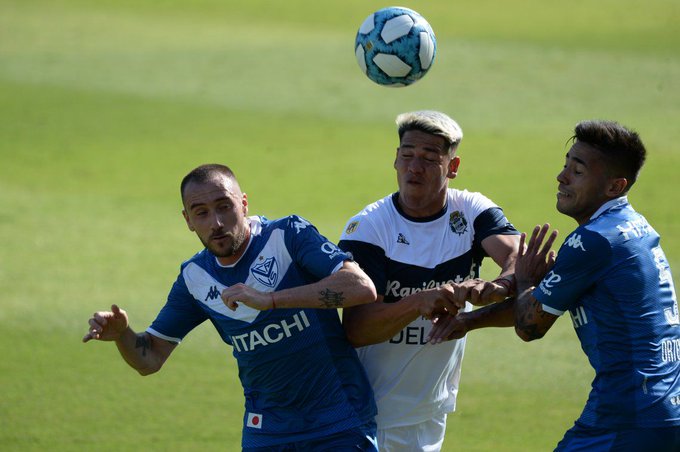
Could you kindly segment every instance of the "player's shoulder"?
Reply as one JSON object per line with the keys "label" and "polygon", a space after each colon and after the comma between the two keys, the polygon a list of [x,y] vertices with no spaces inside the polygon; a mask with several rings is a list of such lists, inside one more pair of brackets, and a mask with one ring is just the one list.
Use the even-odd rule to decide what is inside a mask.
{"label": "player's shoulder", "polygon": [[394,207],[393,193],[368,205],[348,220],[342,233],[341,239],[353,240],[354,239],[361,240],[361,239],[374,234],[376,230],[381,230],[386,225],[394,223],[394,219],[396,211]]}
{"label": "player's shoulder", "polygon": [[645,237],[651,235],[658,235],[644,216],[633,209],[628,203],[611,209],[600,215],[587,224],[588,229],[598,233],[610,242],[614,246],[625,245],[631,243],[629,239],[637,237]]}
{"label": "player's shoulder", "polygon": [[263,231],[271,231],[275,229],[292,230],[299,231],[308,227],[315,227],[312,223],[300,215],[292,214],[290,215],[275,219],[269,219],[263,216],[257,217],[251,217],[251,223],[259,221]]}
{"label": "player's shoulder", "polygon": [[448,202],[451,208],[458,209],[473,208],[477,210],[485,210],[492,207],[499,207],[489,198],[480,192],[471,191],[464,189],[448,188],[447,193]]}
{"label": "player's shoulder", "polygon": [[596,256],[603,257],[610,254],[612,246],[605,234],[604,236],[602,229],[591,223],[580,226],[566,236],[559,253],[566,253],[570,255],[578,255],[582,254],[584,259],[592,259]]}
{"label": "player's shoulder", "polygon": [[182,262],[180,266],[181,270],[183,270],[190,264],[195,264],[201,266],[205,266],[209,260],[212,255],[208,250],[204,248],[203,250],[199,251],[189,258]]}

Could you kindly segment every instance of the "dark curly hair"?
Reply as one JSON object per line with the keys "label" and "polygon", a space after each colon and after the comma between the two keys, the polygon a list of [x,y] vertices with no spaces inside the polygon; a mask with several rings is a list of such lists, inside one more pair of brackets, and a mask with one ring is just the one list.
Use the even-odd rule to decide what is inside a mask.
{"label": "dark curly hair", "polygon": [[605,161],[609,175],[615,177],[625,177],[628,181],[626,191],[635,183],[646,158],[646,149],[639,136],[636,132],[625,127],[614,121],[602,120],[586,120],[578,123],[570,140],[574,142],[582,142],[600,151]]}

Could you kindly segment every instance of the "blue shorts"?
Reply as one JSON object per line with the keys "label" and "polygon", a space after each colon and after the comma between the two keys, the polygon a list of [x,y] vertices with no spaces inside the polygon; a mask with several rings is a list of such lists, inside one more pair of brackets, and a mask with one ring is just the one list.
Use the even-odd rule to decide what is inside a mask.
{"label": "blue shorts", "polygon": [[556,447],[555,452],[574,452],[578,451],[599,452],[638,452],[643,450],[658,452],[675,452],[680,451],[680,426],[675,426],[660,428],[644,428],[617,430],[611,430],[586,426],[577,421],[573,427],[565,433],[563,438]]}
{"label": "blue shorts", "polygon": [[371,422],[358,427],[329,435],[324,437],[272,446],[252,448],[244,448],[243,452],[294,452],[298,451],[313,452],[317,451],[352,452],[378,452],[376,433],[376,426],[375,422]]}

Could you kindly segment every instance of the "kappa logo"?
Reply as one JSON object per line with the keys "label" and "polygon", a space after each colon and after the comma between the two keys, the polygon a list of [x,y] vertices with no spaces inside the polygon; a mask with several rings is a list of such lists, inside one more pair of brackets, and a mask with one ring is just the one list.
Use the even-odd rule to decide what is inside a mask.
{"label": "kappa logo", "polygon": [[256,280],[268,287],[275,287],[276,283],[277,283],[279,274],[278,263],[274,257],[265,258],[260,256],[257,263],[251,267],[251,273]]}
{"label": "kappa logo", "polygon": [[404,244],[406,245],[410,245],[410,243],[402,233],[398,233],[397,242],[398,243]]}
{"label": "kappa logo", "polygon": [[351,234],[357,230],[359,223],[359,221],[351,221],[353,222],[349,223],[345,231],[346,234]]}
{"label": "kappa logo", "polygon": [[461,235],[467,231],[467,226],[468,224],[466,219],[462,212],[458,211],[455,211],[450,214],[449,220],[449,224],[452,231],[453,232],[459,235]]}
{"label": "kappa logo", "polygon": [[217,286],[212,285],[214,286],[211,286],[204,301],[206,301],[219,298],[220,296],[220,292],[217,287]]}
{"label": "kappa logo", "polygon": [[295,228],[297,233],[299,234],[301,230],[306,229],[307,226],[311,226],[311,223],[310,223],[304,219],[298,217],[298,221],[294,221],[293,224]]}
{"label": "kappa logo", "polygon": [[582,251],[586,251],[581,240],[581,236],[578,234],[574,234],[569,237],[565,243],[568,246],[575,249],[581,249]]}

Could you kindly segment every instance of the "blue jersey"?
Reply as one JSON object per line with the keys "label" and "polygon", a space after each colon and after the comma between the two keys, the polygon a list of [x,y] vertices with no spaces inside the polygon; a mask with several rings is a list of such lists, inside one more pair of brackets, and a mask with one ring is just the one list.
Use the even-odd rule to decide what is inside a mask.
{"label": "blue jersey", "polygon": [[544,311],[559,315],[569,310],[581,345],[596,373],[588,400],[579,421],[585,425],[610,429],[663,427],[680,424],[680,322],[673,282],[668,262],[659,244],[660,237],[643,216],[633,210],[626,198],[622,197],[604,204],[588,222],[580,226],[568,236],[559,251],[555,265],[532,293],[543,305]]}
{"label": "blue jersey", "polygon": [[204,250],[182,264],[180,275],[171,290],[166,304],[147,331],[160,338],[179,343],[188,332],[207,319],[211,321],[225,342],[232,346],[245,396],[245,408],[242,447],[263,447],[322,437],[359,426],[373,420],[376,410],[369,383],[355,351],[348,342],[336,309],[282,309],[259,311],[241,304],[233,312],[225,306],[220,296],[222,289],[240,282],[261,291],[274,291],[308,284],[333,274],[349,257],[320,234],[315,227],[300,217],[291,216],[271,222],[262,217],[250,217],[251,238],[244,254],[238,262],[229,266],[222,266],[208,250]]}

